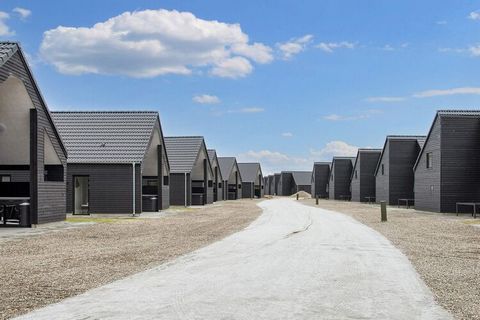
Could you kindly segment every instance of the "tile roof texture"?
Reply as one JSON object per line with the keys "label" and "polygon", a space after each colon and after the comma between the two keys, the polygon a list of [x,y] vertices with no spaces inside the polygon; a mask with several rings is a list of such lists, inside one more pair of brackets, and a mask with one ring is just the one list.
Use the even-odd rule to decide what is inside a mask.
{"label": "tile roof texture", "polygon": [[296,185],[310,185],[311,183],[311,178],[312,172],[310,171],[293,171],[291,172]]}
{"label": "tile roof texture", "polygon": [[180,136],[176,137],[165,137],[165,144],[170,163],[171,173],[190,173],[193,169],[201,148],[204,142],[204,138],[201,136]]}
{"label": "tile roof texture", "polygon": [[158,113],[151,111],[96,111],[70,112],[52,112],[52,116],[68,152],[68,163],[139,163],[143,161],[155,125],[158,118]]}
{"label": "tile roof texture", "polygon": [[7,61],[16,53],[19,48],[18,44],[13,42],[0,42],[0,66],[1,66]]}
{"label": "tile roof texture", "polygon": [[242,177],[242,181],[245,182],[255,182],[258,176],[259,171],[261,175],[261,168],[260,163],[238,163],[239,170]]}
{"label": "tile roof texture", "polygon": [[236,159],[235,157],[217,157],[220,169],[223,175],[223,179],[226,180],[228,180],[233,169]]}

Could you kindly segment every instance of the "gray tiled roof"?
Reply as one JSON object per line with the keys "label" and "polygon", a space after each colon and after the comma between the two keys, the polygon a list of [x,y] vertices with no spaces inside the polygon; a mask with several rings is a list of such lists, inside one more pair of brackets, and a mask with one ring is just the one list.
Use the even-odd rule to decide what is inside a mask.
{"label": "gray tiled roof", "polygon": [[480,115],[480,110],[438,110],[438,112],[437,113],[442,116],[472,116],[479,117]]}
{"label": "gray tiled roof", "polygon": [[243,183],[244,182],[255,182],[257,178],[259,170],[261,174],[261,170],[260,163],[238,163],[239,170],[242,178]]}
{"label": "gray tiled roof", "polygon": [[311,178],[312,172],[310,171],[293,171],[291,172],[296,185],[310,185],[311,183]]}
{"label": "gray tiled roof", "polygon": [[[218,158],[215,149],[208,149],[207,151],[209,159],[213,169],[214,160],[217,159],[217,164],[218,162]],[[218,178],[219,180],[223,180],[223,175],[222,171],[220,167],[220,165],[218,165],[218,172],[219,176]]]}
{"label": "gray tiled roof", "polygon": [[177,137],[165,137],[165,142],[167,153],[169,157],[171,172],[174,173],[190,173],[194,166],[204,140],[203,136],[179,136]]}
{"label": "gray tiled roof", "polygon": [[143,161],[153,129],[158,118],[158,113],[151,111],[86,111],[82,112],[52,112],[53,119],[67,149],[68,153],[68,163],[138,163]]}
{"label": "gray tiled roof", "polygon": [[18,48],[19,48],[17,43],[11,42],[0,42],[0,66],[1,66],[7,61],[17,52]]}
{"label": "gray tiled roof", "polygon": [[220,169],[223,175],[223,179],[228,180],[233,169],[233,167],[236,161],[236,158],[234,157],[217,157]]}

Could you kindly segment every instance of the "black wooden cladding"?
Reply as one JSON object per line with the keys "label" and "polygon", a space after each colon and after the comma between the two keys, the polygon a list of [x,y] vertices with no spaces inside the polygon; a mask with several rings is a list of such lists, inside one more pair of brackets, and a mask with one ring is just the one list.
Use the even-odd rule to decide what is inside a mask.
{"label": "black wooden cladding", "polygon": [[355,158],[334,158],[332,162],[330,177],[329,182],[329,198],[337,200],[340,199],[344,199],[344,197],[351,197],[350,185],[350,181],[352,173],[353,164],[352,163]]}
{"label": "black wooden cladding", "polygon": [[313,198],[317,196],[320,198],[328,198],[328,182],[330,174],[330,163],[315,163],[314,166],[312,176],[312,185],[311,190]]}
{"label": "black wooden cladding", "polygon": [[[457,115],[447,116],[437,115],[424,147],[418,160],[415,170],[415,209],[440,212],[455,212],[455,203],[460,202],[480,202],[480,116],[473,117]],[[432,156],[432,167],[427,169],[426,162],[427,153]]]}
{"label": "black wooden cladding", "polygon": [[31,112],[31,151],[30,169],[32,173],[30,179],[31,186],[30,199],[31,220],[32,224],[38,224],[63,220],[66,218],[66,211],[65,180],[60,182],[56,181],[44,181],[44,135],[48,135],[59,158],[66,173],[66,153],[39,91],[28,68],[28,65],[18,50],[4,65],[0,67],[0,83],[5,81],[10,76],[14,76],[22,80],[35,108]]}
{"label": "black wooden cladding", "polygon": [[375,197],[376,192],[375,185],[375,171],[381,154],[381,150],[359,150],[357,156],[352,172],[351,181],[351,201],[364,202],[371,201],[366,197]]}
{"label": "black wooden cladding", "polygon": [[378,165],[376,176],[376,202],[385,201],[390,205],[398,205],[398,199],[414,199],[414,174],[413,167],[417,158],[421,148],[416,138],[400,138],[390,139],[387,137],[381,158]]}
{"label": "black wooden cladding", "polygon": [[[133,213],[133,164],[68,164],[67,187],[67,209],[71,214],[74,210],[73,196],[74,192],[74,176],[88,176],[89,180],[89,213]],[[138,163],[135,167],[135,213],[142,213],[142,184],[141,167]]]}

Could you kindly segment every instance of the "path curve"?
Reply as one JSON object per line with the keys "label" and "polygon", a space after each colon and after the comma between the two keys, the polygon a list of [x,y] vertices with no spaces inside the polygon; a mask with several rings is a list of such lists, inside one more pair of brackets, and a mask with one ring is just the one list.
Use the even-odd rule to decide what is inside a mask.
{"label": "path curve", "polygon": [[406,257],[380,234],[346,215],[303,205],[291,199],[276,199],[260,202],[263,214],[247,228],[220,241],[170,262],[25,315],[21,319],[298,319],[450,319],[450,315],[435,302],[430,291],[421,280]]}

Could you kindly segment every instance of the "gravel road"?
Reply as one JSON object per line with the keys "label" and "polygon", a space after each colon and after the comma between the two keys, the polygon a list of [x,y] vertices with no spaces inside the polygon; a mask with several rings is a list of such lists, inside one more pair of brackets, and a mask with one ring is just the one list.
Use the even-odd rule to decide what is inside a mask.
{"label": "gravel road", "polygon": [[222,240],[165,264],[104,286],[28,314],[20,319],[370,319],[451,319],[450,314],[436,304],[431,293],[419,277],[407,258],[385,238],[370,228],[345,215],[306,206],[289,199],[277,199],[261,202],[263,214],[249,227]]}

